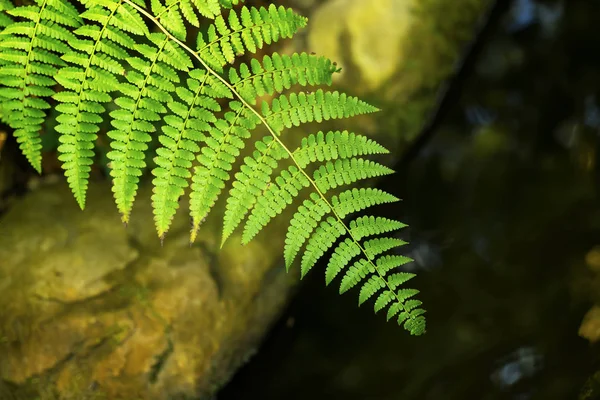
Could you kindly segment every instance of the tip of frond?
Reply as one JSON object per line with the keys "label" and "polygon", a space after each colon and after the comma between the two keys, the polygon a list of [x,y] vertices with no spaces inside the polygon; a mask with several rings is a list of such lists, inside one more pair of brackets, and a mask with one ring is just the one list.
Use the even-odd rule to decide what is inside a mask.
{"label": "tip of frond", "polygon": [[189,237],[190,246],[196,241],[198,232],[199,231],[199,227],[194,224],[194,228],[193,226],[190,232],[190,239]]}
{"label": "tip of frond", "polygon": [[301,271],[300,278],[302,279],[306,276],[309,271],[309,269],[303,267],[302,269],[301,267]]}
{"label": "tip of frond", "polygon": [[76,198],[77,203],[82,211],[83,210],[85,209],[85,199],[80,198]]}
{"label": "tip of frond", "polygon": [[125,227],[126,228],[128,227],[129,221],[129,216],[130,215],[121,213],[121,221]]}
{"label": "tip of frond", "polygon": [[164,245],[164,241],[165,235],[164,233],[159,236],[159,237],[161,245],[162,248]]}

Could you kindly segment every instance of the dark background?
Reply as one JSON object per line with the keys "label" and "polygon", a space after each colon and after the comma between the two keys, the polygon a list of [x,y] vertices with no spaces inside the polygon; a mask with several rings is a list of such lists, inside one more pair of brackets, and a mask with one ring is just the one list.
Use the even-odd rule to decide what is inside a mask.
{"label": "dark background", "polygon": [[356,292],[338,296],[336,286],[325,288],[322,274],[312,272],[256,356],[242,369],[218,396],[219,400],[250,399],[440,400],[507,399],[594,399],[593,394],[583,397],[582,388],[595,367],[595,348],[577,334],[584,314],[590,306],[590,273],[584,259],[600,238],[600,200],[597,195],[600,110],[597,105],[600,86],[600,2],[594,0],[546,1],[499,1],[452,82],[430,124],[396,166],[398,173],[381,182],[379,186],[403,198],[404,202],[380,210],[382,214],[410,224],[398,236],[410,242],[411,267],[420,274],[412,283],[421,289],[420,299],[427,305],[428,334],[412,338],[381,315],[374,316],[370,306],[356,307]]}

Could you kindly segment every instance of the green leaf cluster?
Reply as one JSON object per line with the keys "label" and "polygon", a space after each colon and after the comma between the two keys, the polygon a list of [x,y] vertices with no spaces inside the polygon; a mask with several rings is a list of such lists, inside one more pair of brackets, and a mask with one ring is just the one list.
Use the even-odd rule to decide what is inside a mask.
{"label": "green leaf cluster", "polygon": [[[129,222],[149,151],[154,155],[152,205],[157,232],[161,239],[168,232],[182,196],[189,195],[192,242],[218,198],[227,190],[222,241],[227,240],[241,224],[241,242],[248,243],[276,217],[296,204],[286,235],[284,257],[288,269],[299,255],[301,272],[304,277],[326,253],[331,252],[325,273],[327,285],[341,276],[340,294],[360,285],[359,305],[373,297],[375,313],[387,308],[387,319],[394,318],[414,335],[426,331],[421,302],[412,298],[419,291],[403,287],[414,275],[399,269],[411,259],[396,254],[383,254],[406,244],[392,235],[404,226],[401,222],[374,216],[356,216],[365,209],[399,199],[378,189],[353,187],[357,182],[393,173],[391,169],[368,158],[388,151],[369,137],[346,131],[319,132],[307,135],[294,150],[284,143],[284,130],[311,122],[348,118],[378,110],[358,98],[326,89],[338,69],[328,58],[306,53],[287,55],[273,53],[233,67],[236,58],[295,34],[306,25],[307,19],[285,7],[247,7],[237,0],[35,0],[29,5],[16,6],[9,0],[0,0],[0,119],[11,127],[24,155],[36,170],[41,171],[41,132],[49,108],[56,107],[59,159],[77,203],[84,209],[98,134],[108,127],[110,172],[116,206],[125,223]],[[242,159],[242,150],[250,143],[255,150]],[[262,126],[269,134],[257,139],[253,135]],[[314,88],[310,91],[293,92],[294,87]]]}

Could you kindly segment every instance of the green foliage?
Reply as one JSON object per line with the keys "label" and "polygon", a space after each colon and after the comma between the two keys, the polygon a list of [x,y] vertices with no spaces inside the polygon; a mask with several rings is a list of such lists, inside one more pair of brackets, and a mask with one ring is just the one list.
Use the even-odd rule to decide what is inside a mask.
{"label": "green foliage", "polygon": [[[376,112],[376,108],[357,98],[322,88],[331,84],[338,67],[327,58],[306,54],[281,55],[276,53],[231,67],[237,56],[262,50],[263,46],[292,36],[308,21],[290,9],[273,5],[266,8],[238,6],[239,0],[35,0],[35,5],[16,6],[8,0],[0,0],[0,118],[13,128],[22,152],[37,171],[41,170],[41,142],[39,134],[47,118],[46,110],[55,104],[60,160],[77,203],[84,208],[97,137],[109,122],[110,150],[107,155],[115,202],[125,224],[129,221],[140,182],[148,167],[145,160],[154,138],[158,144],[154,155],[152,204],[156,229],[161,240],[168,231],[179,206],[179,199],[189,192],[192,240],[223,191],[230,185],[224,211],[223,243],[243,224],[241,242],[248,243],[274,219],[307,193],[308,197],[295,210],[286,233],[284,255],[287,269],[300,253],[301,276],[305,276],[327,252],[332,251],[325,273],[327,285],[341,275],[340,294],[360,284],[359,305],[373,297],[375,312],[386,309],[388,319],[395,317],[411,334],[422,334],[426,328],[420,301],[411,298],[419,292],[402,286],[415,275],[398,270],[411,259],[403,256],[383,254],[406,243],[398,239],[384,236],[406,226],[398,221],[372,216],[353,216],[369,207],[399,200],[379,189],[351,187],[358,182],[394,172],[390,169],[366,157],[389,153],[385,148],[365,136],[345,131],[309,133],[293,151],[282,141],[285,129],[306,124]],[[239,160],[247,143],[252,141],[255,151]],[[252,138],[258,127],[266,128],[268,134],[258,140]],[[285,92],[296,87],[316,87],[313,92]],[[201,28],[194,38],[188,38],[189,25]],[[353,215],[348,224],[344,218]]]}

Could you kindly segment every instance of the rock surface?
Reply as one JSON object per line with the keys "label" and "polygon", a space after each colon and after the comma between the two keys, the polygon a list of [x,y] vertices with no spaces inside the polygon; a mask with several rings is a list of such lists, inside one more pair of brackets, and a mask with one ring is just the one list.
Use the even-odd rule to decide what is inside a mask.
{"label": "rock surface", "polygon": [[[66,185],[53,185],[36,190],[23,198],[0,220],[0,366],[0,398],[8,398],[8,391],[18,399],[46,393],[45,399],[83,399],[92,398],[125,399],[166,399],[208,395],[221,385],[250,354],[285,302],[296,276],[285,272],[278,264],[281,249],[278,241],[258,242],[242,247],[233,239],[218,253],[219,230],[212,227],[209,220],[197,244],[189,248],[186,215],[181,213],[163,247],[155,236],[149,203],[141,201],[136,206],[134,219],[128,229],[123,227],[115,210],[108,185],[91,185],[85,212],[78,209]],[[150,193],[146,190],[139,194],[139,199],[149,199]]]}

